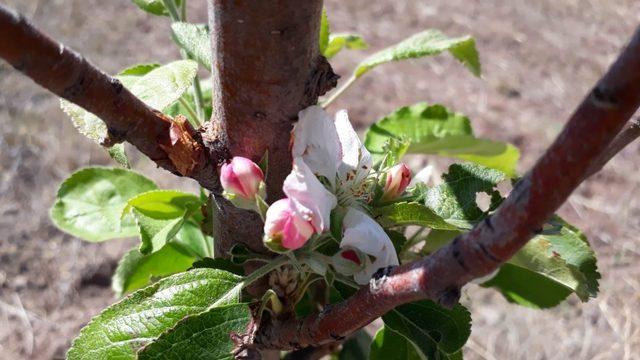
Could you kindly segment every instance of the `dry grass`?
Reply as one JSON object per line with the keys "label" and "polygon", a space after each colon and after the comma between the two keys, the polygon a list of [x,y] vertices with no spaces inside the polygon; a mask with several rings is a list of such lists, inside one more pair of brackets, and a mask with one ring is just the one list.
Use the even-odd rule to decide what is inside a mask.
{"label": "dry grass", "polygon": [[[472,78],[464,69],[446,56],[381,67],[365,77],[332,107],[346,107],[357,124],[368,124],[396,107],[420,101],[438,102],[471,116],[479,135],[513,142],[523,150],[522,171],[526,170],[555,136],[571,112],[618,51],[640,19],[640,3],[632,0],[564,0],[514,1],[447,0],[417,1],[399,0],[327,0],[327,6],[334,30],[362,32],[375,50],[425,28],[436,27],[452,35],[471,33],[476,36],[483,63],[483,79]],[[70,172],[84,165],[109,163],[101,151],[74,131],[59,109],[55,98],[0,62],[0,325],[0,359],[32,358],[45,359],[63,355],[69,340],[92,315],[114,300],[107,284],[117,258],[133,243],[88,244],[60,233],[50,223],[46,214],[58,183]],[[469,286],[463,300],[472,308],[474,319],[472,338],[464,352],[469,359],[640,359],[640,222],[640,163],[637,143],[624,150],[605,170],[581,186],[560,213],[586,231],[598,254],[602,280],[600,297],[585,304],[573,299],[552,310],[541,312],[511,305],[494,292]],[[34,17],[37,25],[78,50],[110,73],[135,62],[166,61],[179,56],[165,32],[168,23],[142,14],[126,0],[9,0],[4,3]],[[185,181],[172,178],[140,158],[137,166],[166,187],[189,186]],[[335,61],[336,70],[345,75],[363,54],[339,55]],[[204,1],[191,2],[198,21],[204,20]]]}

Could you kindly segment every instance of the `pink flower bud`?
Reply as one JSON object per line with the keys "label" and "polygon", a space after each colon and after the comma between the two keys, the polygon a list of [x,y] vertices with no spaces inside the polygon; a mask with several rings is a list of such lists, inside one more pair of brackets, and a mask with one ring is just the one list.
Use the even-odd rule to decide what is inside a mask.
{"label": "pink flower bud", "polygon": [[[302,247],[315,232],[311,222],[306,220],[295,211],[292,202],[288,197],[274,202],[267,210],[264,228],[265,238],[265,242],[273,245],[280,245],[284,248],[293,250]],[[270,246],[273,250],[274,246]]]}
{"label": "pink flower bud", "polygon": [[387,172],[386,176],[386,180],[384,188],[383,199],[386,200],[392,200],[399,197],[405,190],[410,182],[411,178],[411,173],[408,167],[403,163],[401,163],[394,166]]}
{"label": "pink flower bud", "polygon": [[236,156],[229,163],[222,165],[221,169],[220,178],[221,183],[224,190],[229,193],[247,199],[254,199],[260,188],[260,184],[264,179],[264,174],[257,164],[247,158]]}

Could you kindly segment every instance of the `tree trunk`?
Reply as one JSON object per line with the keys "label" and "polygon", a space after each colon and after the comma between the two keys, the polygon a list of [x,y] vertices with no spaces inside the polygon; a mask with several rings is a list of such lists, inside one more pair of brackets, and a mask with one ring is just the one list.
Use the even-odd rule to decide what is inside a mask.
{"label": "tree trunk", "polygon": [[[244,156],[258,163],[268,152],[267,199],[270,203],[282,197],[282,183],[291,169],[291,157],[289,149],[290,132],[300,110],[316,103],[318,97],[336,84],[337,78],[325,58],[319,54],[318,38],[322,5],[320,0],[301,1],[293,0],[230,1],[221,0],[209,0],[209,17],[212,40],[213,117],[211,125],[202,136],[209,149],[226,148],[229,156]],[[235,243],[242,242],[255,251],[262,250],[262,220],[254,213],[234,208],[219,196],[215,196],[214,234],[216,241],[216,256],[224,256]]]}

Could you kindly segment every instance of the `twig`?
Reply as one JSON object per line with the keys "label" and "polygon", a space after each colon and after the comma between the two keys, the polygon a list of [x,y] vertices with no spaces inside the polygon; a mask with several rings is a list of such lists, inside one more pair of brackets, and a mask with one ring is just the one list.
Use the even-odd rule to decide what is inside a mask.
{"label": "twig", "polygon": [[628,45],[608,71],[573,114],[563,131],[527,175],[518,182],[511,193],[492,216],[429,256],[414,262],[390,269],[346,300],[305,318],[283,323],[265,323],[258,331],[255,340],[257,347],[273,349],[288,349],[322,345],[347,336],[400,304],[429,298],[448,308],[458,302],[461,287],[475,278],[489,274],[510,258],[540,230],[543,224],[583,180],[594,162],[605,152],[609,144],[640,105],[640,27]]}
{"label": "twig", "polygon": [[593,164],[590,168],[586,177],[592,176],[598,172],[617,154],[640,136],[640,119],[635,119],[629,123],[627,127],[625,127],[611,143],[606,150]]}
{"label": "twig", "polygon": [[191,142],[186,146],[180,142],[172,142],[170,135],[172,122],[170,118],[151,108],[128,91],[118,80],[103,73],[80,55],[48,37],[34,27],[23,17],[12,12],[0,4],[0,56],[17,69],[46,89],[80,106],[101,118],[109,129],[111,144],[127,140],[158,165],[176,174],[193,178],[206,188],[213,191],[219,191],[220,187],[216,173],[216,163],[225,149],[217,148],[207,154],[207,150],[199,141],[187,133],[181,140]]}

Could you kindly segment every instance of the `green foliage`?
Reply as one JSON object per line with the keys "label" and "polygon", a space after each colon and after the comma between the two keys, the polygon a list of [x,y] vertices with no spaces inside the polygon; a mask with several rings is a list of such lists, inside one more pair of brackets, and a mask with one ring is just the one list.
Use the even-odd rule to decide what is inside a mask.
{"label": "green foliage", "polygon": [[170,240],[175,236],[182,227],[187,218],[202,205],[201,199],[194,195],[172,190],[155,190],[138,195],[128,200],[127,205],[123,211],[123,215],[132,213],[138,226],[141,238],[140,252],[146,254],[154,252],[160,249]]}
{"label": "green foliage", "polygon": [[378,330],[371,344],[369,360],[420,360],[422,359],[415,348],[406,338],[390,329],[384,326]]}
{"label": "green foliage", "polygon": [[510,176],[516,176],[516,168],[519,157],[519,151],[511,144],[476,138],[473,134],[469,119],[461,114],[452,112],[440,105],[429,105],[425,103],[419,103],[409,106],[403,107],[386,116],[374,124],[367,130],[364,143],[368,150],[379,158],[385,151],[385,145],[390,139],[409,142],[407,153],[433,154],[457,158],[500,170]]}
{"label": "green foliage", "polygon": [[[161,111],[178,100],[190,85],[195,77],[197,69],[197,64],[190,60],[183,60],[173,62],[163,66],[156,64],[141,64],[130,67],[122,71],[116,78],[130,91],[148,105]],[[73,124],[80,133],[99,144],[103,144],[108,137],[108,130],[104,122],[95,115],[76,105],[61,98],[60,102],[62,110],[70,117]],[[122,144],[117,144],[107,149],[109,154],[119,165],[129,168],[129,163]]]}
{"label": "green foliage", "polygon": [[522,305],[537,308],[548,308],[558,304],[573,292],[583,301],[587,301],[591,297],[595,297],[598,291],[598,280],[600,276],[597,270],[595,253],[590,247],[584,235],[558,217],[554,217],[552,224],[560,227],[546,231],[531,240],[502,267],[497,276],[483,285],[499,288],[506,298],[511,301]]}
{"label": "green foliage", "polygon": [[193,359],[232,360],[233,344],[229,336],[230,333],[240,333],[244,332],[250,319],[250,313],[247,304],[234,304],[210,309],[202,313],[189,316],[178,322],[176,326],[161,335],[153,342],[143,348],[138,354],[138,359]]}
{"label": "green foliage", "polygon": [[211,69],[212,58],[210,33],[207,25],[203,24],[194,24],[183,22],[176,22],[171,25],[173,33],[173,38],[175,42],[199,63],[209,70]]}
{"label": "green foliage", "polygon": [[88,241],[98,242],[110,239],[133,236],[137,234],[137,229],[131,217],[125,217],[121,222],[121,213],[130,198],[144,192],[156,189],[156,185],[152,181],[141,175],[130,170],[98,167],[89,167],[76,172],[63,182],[58,190],[56,200],[50,212],[51,218],[55,225],[64,231]]}
{"label": "green foliage", "polygon": [[403,336],[425,357],[429,359],[455,359],[460,357],[459,352],[470,336],[471,328],[471,319],[469,311],[461,305],[457,305],[451,310],[445,309],[430,301],[419,301],[398,307],[383,316],[385,327],[394,331]]}
{"label": "green foliage", "polygon": [[343,344],[342,349],[338,357],[338,360],[359,360],[368,359],[370,351],[370,346],[372,339],[370,335],[364,330],[360,330],[353,335]]}
{"label": "green foliage", "polygon": [[337,33],[329,35],[327,47],[321,52],[327,59],[331,59],[333,57],[343,49],[358,50],[366,49],[370,46],[364,39],[361,35],[352,33]]}
{"label": "green foliage", "polygon": [[136,248],[131,250],[121,258],[112,279],[112,288],[118,297],[141,288],[156,280],[166,276],[185,271],[191,267],[196,258],[189,254],[182,252],[179,246],[173,243],[169,243],[158,251],[148,255],[144,255]]}
{"label": "green foliage", "polygon": [[148,287],[135,292],[121,301],[109,307],[91,320],[74,341],[67,355],[69,360],[84,359],[134,359],[136,351],[157,338],[164,332],[174,327],[179,320],[187,316],[197,314],[210,308],[238,301],[236,296],[229,297],[229,292],[240,282],[241,278],[228,272],[211,269],[196,269],[183,273],[177,274],[159,281]]}
{"label": "green foliage", "polygon": [[[164,4],[162,0],[132,0],[133,3],[146,12],[154,15],[163,16],[169,16],[169,13]],[[175,0],[177,6],[180,6],[181,2],[187,0]]]}
{"label": "green foliage", "polygon": [[435,55],[448,50],[454,57],[465,65],[475,76],[480,76],[480,66],[479,57],[475,45],[475,40],[469,36],[454,38],[449,38],[437,30],[430,29],[416,34],[404,40],[397,44],[382,50],[372,55],[360,63],[354,72],[354,77],[360,77],[370,70],[379,65],[389,62]]}
{"label": "green foliage", "polygon": [[320,53],[326,56],[325,53],[327,49],[329,43],[330,27],[326,11],[327,10],[323,8],[321,16],[320,28],[319,37],[319,45]]}
{"label": "green foliage", "polygon": [[191,85],[196,75],[198,66],[196,62],[191,60],[177,60],[162,66],[155,68],[138,79],[131,85],[131,92],[142,100],[151,107],[161,111],[179,99],[183,94]]}
{"label": "green foliage", "polygon": [[479,208],[476,202],[476,194],[480,192],[486,193],[493,199],[494,203],[499,201],[500,195],[495,188],[497,184],[505,179],[505,175],[499,171],[472,164],[467,163],[450,165],[448,173],[443,175],[444,184],[428,189],[425,194],[425,204],[448,223],[461,228],[470,228],[488,214]]}
{"label": "green foliage", "polygon": [[393,204],[382,207],[375,210],[376,219],[384,226],[388,227],[414,225],[433,229],[450,230],[455,230],[457,227],[448,223],[431,209],[426,206],[416,202],[398,202]]}
{"label": "green foliage", "polygon": [[118,76],[136,76],[134,77],[142,76],[157,68],[162,65],[158,63],[147,63],[145,64],[136,64],[122,70],[118,73]]}

